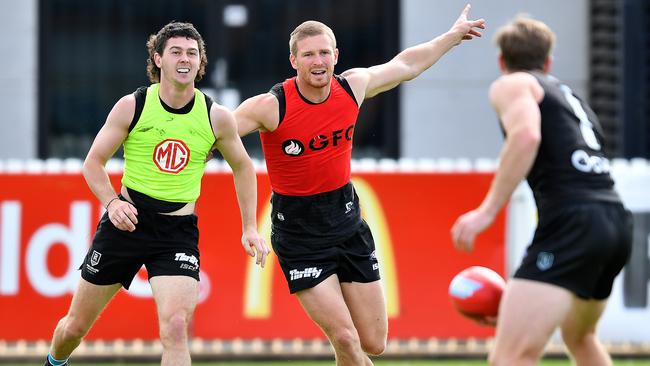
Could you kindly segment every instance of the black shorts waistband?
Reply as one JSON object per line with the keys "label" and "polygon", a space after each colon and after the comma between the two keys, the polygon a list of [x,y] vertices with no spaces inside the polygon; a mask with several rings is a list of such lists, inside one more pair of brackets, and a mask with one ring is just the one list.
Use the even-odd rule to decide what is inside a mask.
{"label": "black shorts waistband", "polygon": [[331,202],[337,200],[342,197],[345,198],[354,198],[354,187],[350,181],[341,187],[334,190],[307,196],[297,196],[285,195],[275,192],[272,195],[272,202],[280,204],[287,201],[294,202],[308,203],[309,202]]}
{"label": "black shorts waistband", "polygon": [[335,190],[308,196],[288,196],[275,193],[271,196],[272,210],[272,229],[284,234],[311,241],[330,241],[336,238],[346,238],[356,231],[361,223],[361,218],[358,197],[351,182]]}
{"label": "black shorts waistband", "polygon": [[620,197],[616,191],[610,189],[606,190],[577,192],[574,194],[569,194],[565,193],[561,194],[535,194],[538,211],[543,211],[554,210],[563,207],[570,206],[575,204],[594,203],[599,203],[622,204]]}

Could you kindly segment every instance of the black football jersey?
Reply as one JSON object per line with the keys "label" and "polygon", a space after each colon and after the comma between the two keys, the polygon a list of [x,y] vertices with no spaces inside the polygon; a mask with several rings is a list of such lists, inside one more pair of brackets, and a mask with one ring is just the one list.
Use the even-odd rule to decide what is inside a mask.
{"label": "black football jersey", "polygon": [[613,189],[614,183],[610,176],[610,163],[603,150],[604,139],[601,125],[596,115],[586,103],[576,96],[572,90],[553,76],[535,72],[531,72],[541,85],[544,91],[544,98],[539,104],[541,115],[541,143],[533,167],[526,178],[533,192],[538,208],[549,205],[553,206],[588,201],[603,201],[620,202],[618,195]]}

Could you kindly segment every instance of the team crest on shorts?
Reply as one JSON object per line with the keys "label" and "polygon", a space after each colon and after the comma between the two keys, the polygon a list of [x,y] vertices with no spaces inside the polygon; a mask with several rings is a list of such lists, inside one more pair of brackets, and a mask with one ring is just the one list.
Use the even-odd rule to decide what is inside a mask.
{"label": "team crest on shorts", "polygon": [[554,262],[554,256],[552,253],[546,252],[540,252],[537,257],[537,259],[536,264],[539,270],[543,271],[547,270],[552,267],[552,266]]}
{"label": "team crest on shorts", "polygon": [[101,257],[101,253],[100,253],[95,250],[93,250],[91,257],[90,262],[92,266],[96,266],[99,262]]}

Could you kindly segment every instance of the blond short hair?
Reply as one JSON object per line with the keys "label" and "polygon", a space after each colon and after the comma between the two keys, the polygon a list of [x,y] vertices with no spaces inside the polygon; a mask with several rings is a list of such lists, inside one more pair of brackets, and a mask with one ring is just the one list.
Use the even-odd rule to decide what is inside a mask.
{"label": "blond short hair", "polygon": [[336,48],[336,39],[333,32],[331,28],[326,25],[322,23],[317,21],[310,20],[302,23],[294,29],[294,30],[290,35],[289,46],[291,54],[295,56],[297,52],[297,42],[305,38],[324,34],[330,38],[332,44],[332,48]]}
{"label": "blond short hair", "polygon": [[511,71],[543,70],[546,59],[549,57],[554,46],[556,37],[554,33],[545,23],[531,18],[525,15],[520,15],[504,26],[499,28],[495,36],[495,41],[500,51],[507,69]]}

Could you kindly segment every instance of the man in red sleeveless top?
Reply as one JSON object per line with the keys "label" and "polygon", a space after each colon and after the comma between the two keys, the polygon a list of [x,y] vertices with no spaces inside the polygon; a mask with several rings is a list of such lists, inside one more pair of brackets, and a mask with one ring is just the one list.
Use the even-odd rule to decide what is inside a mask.
{"label": "man in red sleeveless top", "polygon": [[296,294],[306,312],[322,329],[333,345],[338,365],[373,365],[367,354],[380,355],[385,349],[387,334],[387,315],[373,239],[368,226],[361,218],[358,199],[350,180],[350,166],[353,134],[360,105],[364,100],[414,78],[430,67],[456,44],[482,34],[476,28],[484,28],[484,20],[467,20],[468,4],[449,31],[429,41],[404,50],[387,63],[367,68],[355,68],[335,76],[334,69],[338,59],[335,36],[330,28],[316,21],[305,21],[292,32],[290,40],[290,61],[298,76],[275,85],[268,93],[255,96],[243,102],[235,112],[240,135],[259,130],[272,188],[272,244],[292,293]]}

